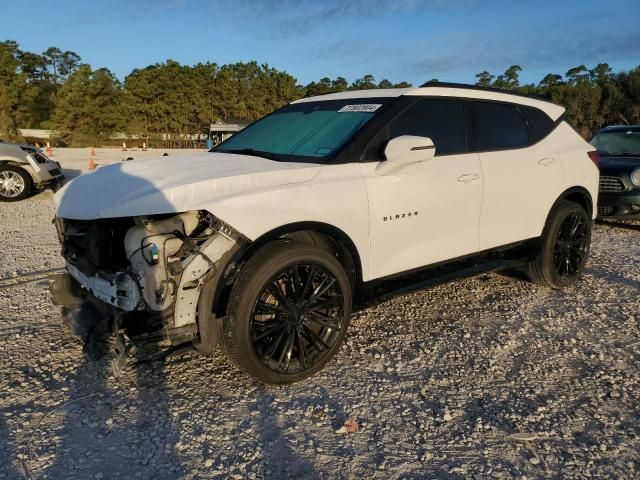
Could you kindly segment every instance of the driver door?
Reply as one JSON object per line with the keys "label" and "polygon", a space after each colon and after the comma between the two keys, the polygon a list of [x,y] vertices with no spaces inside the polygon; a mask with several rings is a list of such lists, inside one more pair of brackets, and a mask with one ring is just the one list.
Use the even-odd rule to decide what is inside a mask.
{"label": "driver door", "polygon": [[[482,171],[478,153],[467,153],[466,108],[464,101],[452,99],[429,99],[419,99],[397,117],[374,139],[365,153],[361,167],[367,190],[369,205],[372,278],[380,278],[473,253],[479,251],[479,225],[483,188]],[[436,150],[435,157],[429,160],[408,165],[392,174],[380,175],[375,169],[380,163],[376,157],[387,141],[402,135],[412,135],[432,138]]]}

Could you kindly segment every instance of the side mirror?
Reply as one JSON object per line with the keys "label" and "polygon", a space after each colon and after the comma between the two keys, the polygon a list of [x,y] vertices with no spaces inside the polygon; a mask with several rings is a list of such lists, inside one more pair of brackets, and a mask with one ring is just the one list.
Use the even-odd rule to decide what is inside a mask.
{"label": "side mirror", "polygon": [[384,152],[387,160],[382,162],[376,168],[377,175],[385,175],[392,174],[409,165],[429,160],[433,158],[436,152],[434,143],[430,138],[417,136],[404,135],[392,139],[388,143]]}

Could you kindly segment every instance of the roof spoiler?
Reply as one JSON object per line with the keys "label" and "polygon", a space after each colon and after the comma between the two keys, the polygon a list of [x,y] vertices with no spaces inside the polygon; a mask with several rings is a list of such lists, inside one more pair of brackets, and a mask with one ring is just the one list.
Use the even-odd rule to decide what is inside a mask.
{"label": "roof spoiler", "polygon": [[549,100],[539,95],[531,94],[526,94],[509,90],[486,86],[449,82],[441,82],[429,81],[419,86],[419,88],[430,87],[435,87],[454,88],[499,93],[523,97],[551,103]]}

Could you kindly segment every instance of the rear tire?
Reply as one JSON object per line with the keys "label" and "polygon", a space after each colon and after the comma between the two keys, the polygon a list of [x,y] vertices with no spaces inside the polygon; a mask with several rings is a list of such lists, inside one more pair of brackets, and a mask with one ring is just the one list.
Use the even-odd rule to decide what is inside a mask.
{"label": "rear tire", "polygon": [[525,266],[525,271],[531,281],[539,285],[545,286],[556,289],[564,288],[575,284],[581,278],[590,251],[591,235],[593,223],[586,210],[579,204],[568,201],[562,201],[551,213],[543,231],[537,252],[533,260]]}
{"label": "rear tire", "polygon": [[223,345],[230,360],[241,369],[259,381],[270,384],[287,384],[303,380],[317,372],[336,354],[345,336],[351,314],[352,292],[350,281],[342,266],[330,252],[309,245],[296,242],[279,241],[267,245],[260,250],[246,263],[232,289],[227,313],[223,321],[222,332]]}
{"label": "rear tire", "polygon": [[28,172],[21,168],[10,165],[0,166],[0,201],[10,202],[22,200],[30,195],[33,189],[33,183],[31,177]]}

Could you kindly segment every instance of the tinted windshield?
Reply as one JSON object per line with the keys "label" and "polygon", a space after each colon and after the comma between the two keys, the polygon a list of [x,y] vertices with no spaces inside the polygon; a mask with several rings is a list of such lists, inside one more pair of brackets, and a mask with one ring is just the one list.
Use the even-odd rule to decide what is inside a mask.
{"label": "tinted windshield", "polygon": [[597,134],[590,142],[598,151],[603,156],[640,156],[640,131],[629,131],[605,132]]}
{"label": "tinted windshield", "polygon": [[282,161],[304,161],[321,163],[338,152],[341,147],[376,114],[389,99],[367,98],[363,99],[332,100],[291,104],[256,122],[224,142],[213,151],[219,152],[252,154]]}

